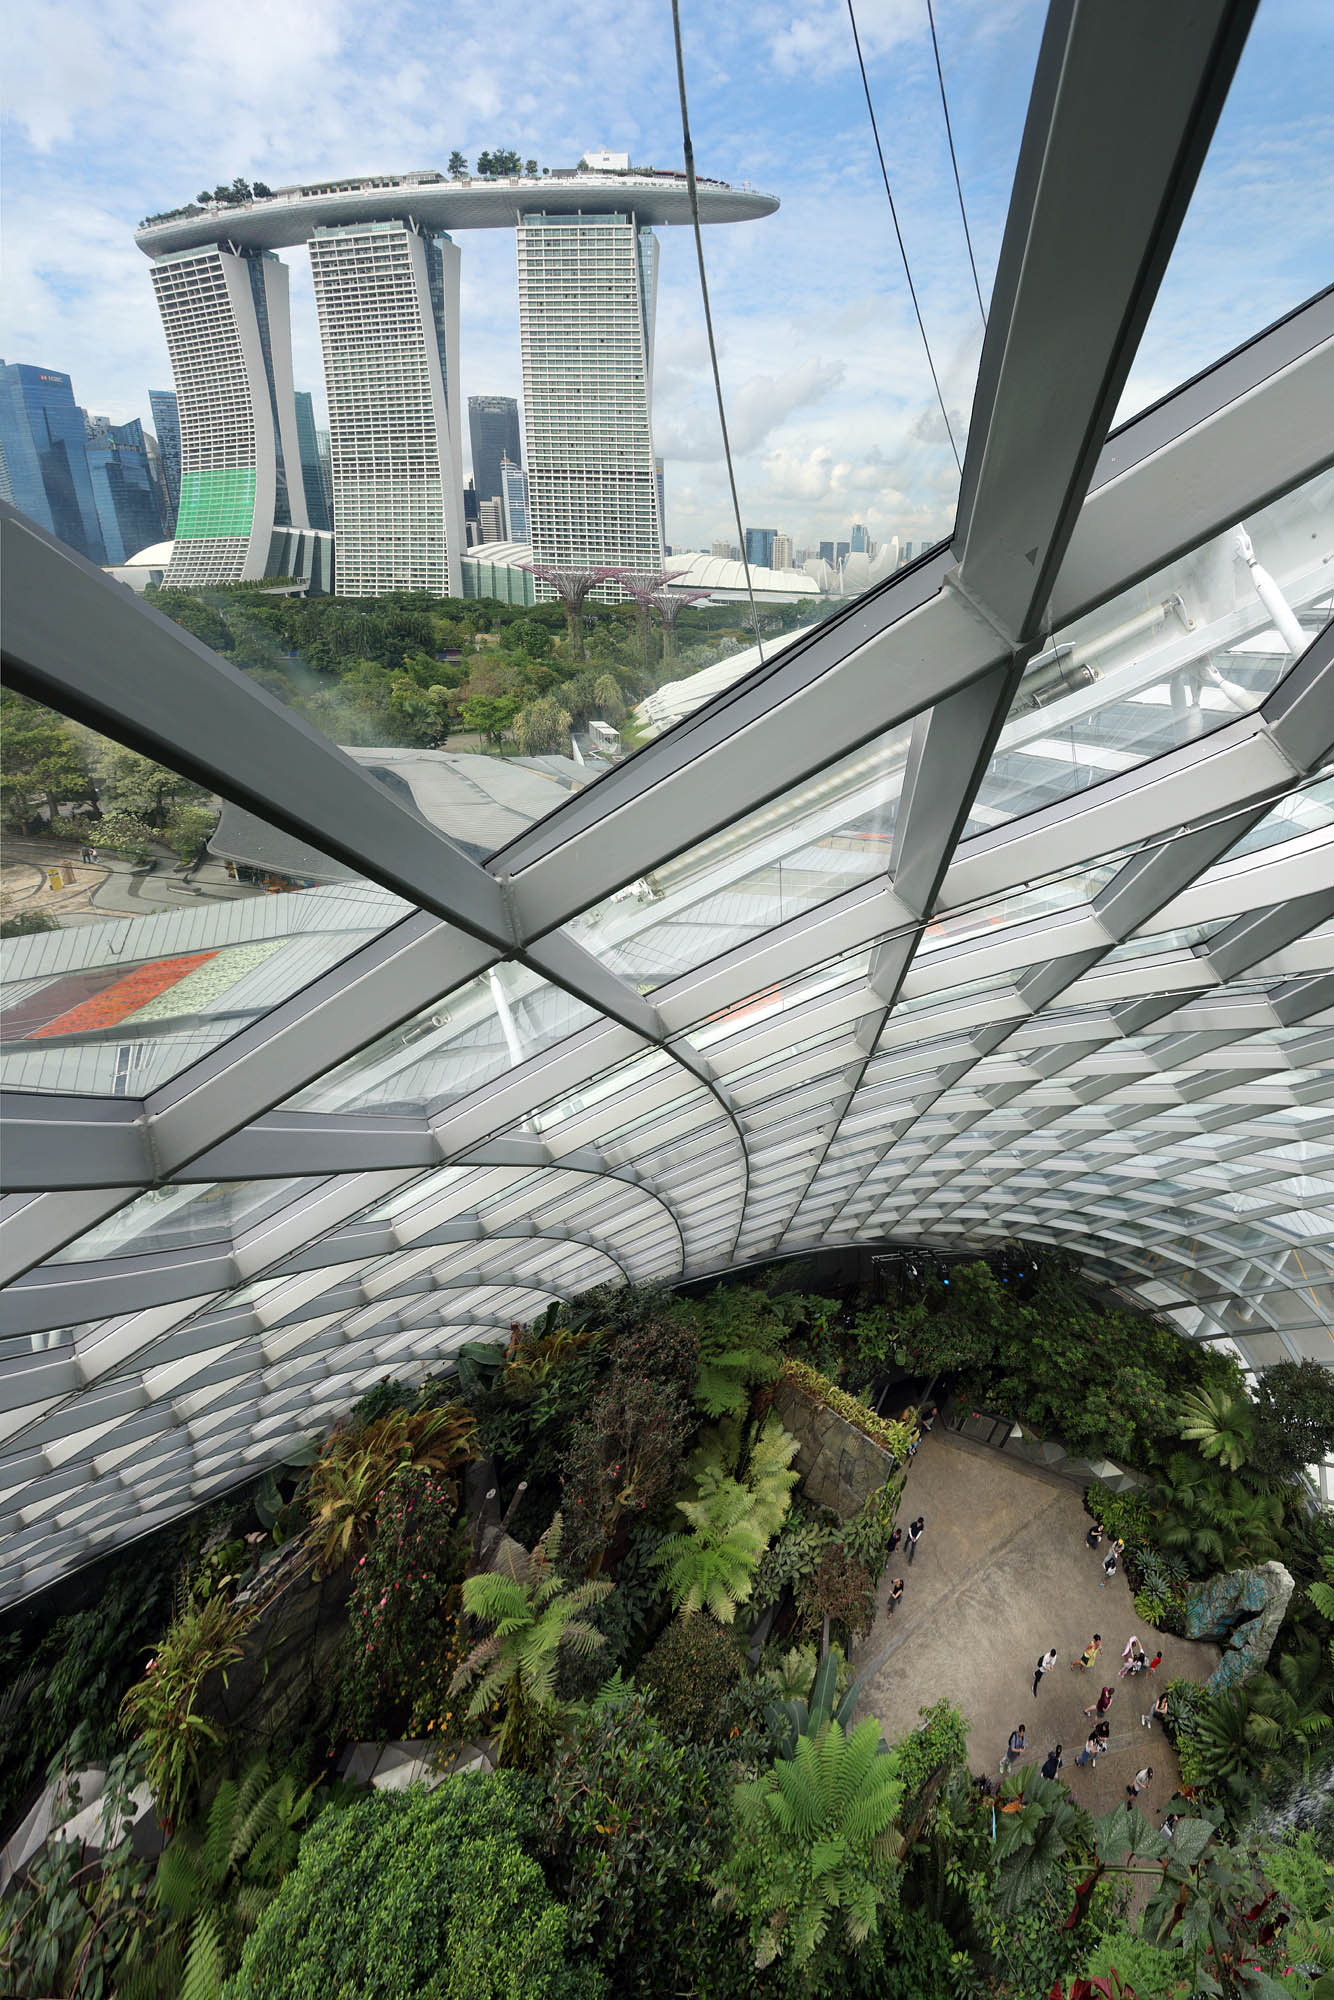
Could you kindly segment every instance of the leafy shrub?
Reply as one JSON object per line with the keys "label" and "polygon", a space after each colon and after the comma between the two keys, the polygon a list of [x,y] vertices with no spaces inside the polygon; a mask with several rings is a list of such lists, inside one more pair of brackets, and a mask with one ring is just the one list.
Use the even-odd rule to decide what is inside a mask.
{"label": "leafy shrub", "polygon": [[755,1571],[752,1600],[758,1610],[763,1610],[778,1602],[787,1587],[796,1590],[814,1575],[823,1554],[834,1533],[833,1522],[792,1514],[785,1523],[775,1539],[761,1557]]}
{"label": "leafy shrub", "polygon": [[742,1673],[742,1655],[733,1637],[704,1613],[698,1612],[673,1621],[641,1662],[638,1677],[661,1724],[675,1736],[703,1743],[717,1740],[723,1729],[722,1704]]}
{"label": "leafy shrub", "polygon": [[387,1376],[363,1394],[353,1406],[348,1417],[348,1427],[354,1431],[362,1430],[395,1411],[409,1408],[415,1400],[414,1393],[408,1385],[394,1381]]}
{"label": "leafy shrub", "polygon": [[607,1386],[594,1398],[585,1417],[575,1425],[563,1472],[562,1511],[569,1523],[568,1560],[579,1567],[594,1567],[615,1537],[622,1520],[649,1516],[668,1499],[679,1476],[681,1454],[696,1420],[677,1386],[640,1372],[631,1372],[617,1365]]}
{"label": "leafy shrub", "polygon": [[762,1970],[781,1956],[797,1966],[809,1961],[838,1912],[847,1948],[854,1953],[877,1928],[880,1909],[893,1895],[891,1860],[894,1819],[902,1794],[893,1757],[879,1756],[880,1724],[869,1718],[845,1735],[837,1722],[831,1722],[815,1737],[799,1738],[792,1760],[779,1760],[767,1775],[737,1788],[734,1845],[719,1874],[719,1895],[747,1923],[756,1966]]}
{"label": "leafy shrub", "polygon": [[1139,1488],[1123,1492],[1117,1491],[1100,1481],[1095,1481],[1085,1490],[1085,1504],[1095,1520],[1101,1522],[1108,1536],[1121,1539],[1129,1545],[1148,1541],[1154,1516],[1147,1488]]}
{"label": "leafy shrub", "polygon": [[551,1898],[529,1851],[537,1835],[537,1789],[514,1773],[451,1778],[430,1795],[418,1789],[372,1793],[343,1812],[323,1814],[302,1843],[298,1864],[262,1917],[228,1992],[228,2000],[414,2000],[429,1993],[453,2000],[594,2000],[604,1989],[596,1971],[570,1962],[567,1911]]}
{"label": "leafy shrub", "polygon": [[787,1328],[768,1296],[743,1285],[720,1286],[695,1306],[694,1314],[699,1330],[699,1369],[694,1388],[695,1403],[710,1417],[743,1416],[749,1407],[751,1389],[776,1379],[780,1367],[775,1351]]}
{"label": "leafy shrub", "polygon": [[426,1411],[393,1410],[360,1430],[340,1429],[330,1435],[311,1470],[305,1494],[320,1564],[328,1570],[349,1559],[366,1537],[382,1492],[397,1473],[414,1466],[443,1481],[472,1455],[476,1444],[475,1422],[464,1404],[453,1403]]}
{"label": "leafy shrub", "polygon": [[52,913],[39,909],[16,913],[0,921],[0,939],[10,939],[49,932],[60,928],[59,921]]}
{"label": "leafy shrub", "polygon": [[453,1489],[424,1470],[412,1467],[392,1479],[379,1498],[370,1545],[355,1567],[340,1688],[348,1729],[356,1736],[368,1735],[377,1720],[407,1709],[411,1734],[445,1711],[444,1695],[453,1663],[445,1664],[445,1644],[457,1617],[466,1551],[455,1522]]}
{"label": "leafy shrub", "polygon": [[147,1777],[161,1821],[168,1830],[177,1824],[193,1800],[208,1762],[222,1746],[222,1731],[197,1706],[204,1682],[212,1672],[222,1673],[243,1654],[239,1641],[247,1620],[218,1596],[202,1604],[190,1602],[169,1628],[142,1679],[127,1691],[119,1711],[122,1726],[141,1737],[147,1757]]}
{"label": "leafy shrub", "polygon": [[829,1542],[812,1577],[803,1581],[797,1593],[797,1606],[801,1631],[813,1635],[820,1631],[826,1618],[850,1640],[866,1635],[874,1620],[876,1605],[876,1580],[863,1561],[840,1540]]}
{"label": "leafy shrub", "polygon": [[726,1849],[731,1815],[731,1784],[726,1753],[671,1738],[655,1720],[642,1693],[595,1709],[564,1742],[548,1776],[544,1842],[561,1896],[570,1908],[570,1941],[593,1949],[615,1972],[615,1991],[653,1996],[677,1987],[668,1970],[682,1946],[681,1934],[697,1913],[691,1908]]}
{"label": "leafy shrub", "polygon": [[969,1725],[958,1709],[943,1698],[918,1711],[922,1719],[918,1727],[894,1746],[894,1753],[905,1802],[911,1805],[937,1771],[966,1764]]}
{"label": "leafy shrub", "polygon": [[698,1499],[678,1502],[690,1531],[667,1536],[649,1560],[662,1571],[664,1586],[674,1607],[687,1617],[704,1606],[719,1622],[731,1624],[739,1604],[750,1596],[754,1569],[768,1537],[757,1518],[753,1496],[746,1485],[711,1470],[701,1477]]}

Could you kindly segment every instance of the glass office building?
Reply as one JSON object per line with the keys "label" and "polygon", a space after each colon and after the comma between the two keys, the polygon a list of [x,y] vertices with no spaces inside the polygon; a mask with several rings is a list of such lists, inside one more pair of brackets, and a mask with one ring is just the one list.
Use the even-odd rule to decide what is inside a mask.
{"label": "glass office building", "polygon": [[70,377],[61,371],[25,364],[0,364],[0,444],[9,496],[21,512],[93,562],[106,560],[102,532],[86,456],[84,411],[76,405]]}
{"label": "glass office building", "polygon": [[95,417],[87,419],[86,456],[108,565],[118,565],[161,540],[163,534],[162,499],[141,422],[137,419],[123,425],[113,425],[105,418]]}
{"label": "glass office building", "polygon": [[479,500],[501,498],[503,493],[501,470],[504,460],[521,465],[520,428],[517,399],[503,396],[469,396],[468,415],[474,487]]}
{"label": "glass office building", "polygon": [[180,494],[181,454],[180,424],[177,398],[174,391],[149,390],[149,399],[151,416],[158,443],[169,514],[164,526],[168,534],[173,532]]}
{"label": "glass office building", "polygon": [[316,530],[331,530],[333,525],[330,499],[326,484],[318,433],[314,420],[313,398],[309,391],[296,391],[294,396],[297,433],[302,482],[309,525]]}
{"label": "glass office building", "polygon": [[[1182,10],[1154,14],[1152,58],[1121,9],[1054,11],[1016,169],[949,537],[801,633],[655,740],[475,855],[242,673],[6,508],[6,664],[15,689],[153,755],[330,864],[317,886],[7,941],[3,1050],[7,1102],[0,1307],[0,1601],[11,1602],[278,1462],[384,1376],[411,1382],[602,1280],[677,1283],[848,1243],[984,1253],[1014,1239],[1071,1250],[1096,1284],[1259,1370],[1334,1349],[1334,293],[1320,293],[1113,429],[1120,396],[1237,59],[1236,37]],[[602,557],[607,483],[624,479],[646,556],[658,543],[647,391],[651,255],[630,222],[528,215],[519,232],[534,542],[553,559]],[[423,258],[396,225],[381,244],[349,228],[320,248],[337,483],[365,477],[365,509],[373,510],[385,392],[357,347],[352,307],[377,256],[402,273],[404,356],[429,348]],[[613,363],[551,347],[537,312],[598,311],[622,348]],[[431,517],[401,524],[405,574],[444,575]]]}

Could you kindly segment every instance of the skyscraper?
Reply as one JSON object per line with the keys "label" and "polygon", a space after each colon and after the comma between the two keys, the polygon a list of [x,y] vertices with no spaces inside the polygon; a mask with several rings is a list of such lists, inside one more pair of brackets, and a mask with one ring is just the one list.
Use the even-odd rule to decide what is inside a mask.
{"label": "skyscraper", "polygon": [[89,416],[86,420],[86,456],[107,564],[122,564],[162,539],[161,503],[142,425],[138,419],[117,427],[104,417]]}
{"label": "skyscraper", "polygon": [[500,396],[473,396],[468,398],[468,413],[474,484],[479,500],[502,497],[501,464],[506,457],[515,464],[522,464],[517,399]]}
{"label": "skyscraper", "polygon": [[523,543],[529,540],[529,507],[527,478],[520,466],[506,458],[501,463],[501,500],[503,515],[503,539],[513,543]]}
{"label": "skyscraper", "polygon": [[665,522],[665,471],[663,457],[655,456],[654,463],[655,481],[658,509],[659,532],[665,542],[666,531]]}
{"label": "skyscraper", "polygon": [[177,396],[173,390],[149,390],[150,409],[159,449],[169,511],[165,529],[168,534],[173,534],[180,496],[181,462],[181,436]]}
{"label": "skyscraper", "polygon": [[316,230],[309,245],[324,356],[330,423],[339,594],[370,595],[389,590],[423,590],[439,595],[462,595],[461,443],[458,426],[458,250],[448,235],[423,231],[411,220],[373,222]]}
{"label": "skyscraper", "polygon": [[854,523],[850,532],[850,553],[869,553],[869,544],[867,530],[863,523]]}
{"label": "skyscraper", "polygon": [[480,531],[482,543],[498,543],[508,539],[505,533],[503,505],[501,499],[483,499],[479,503]]}
{"label": "skyscraper", "polygon": [[658,246],[652,230],[621,214],[524,213],[517,231],[519,309],[532,546],[538,562],[568,569],[611,564],[648,572],[661,567],[662,547],[651,430],[651,385]]}
{"label": "skyscraper", "polygon": [[820,540],[818,547],[818,557],[832,568],[835,558],[833,540]]}
{"label": "skyscraper", "polygon": [[747,563],[752,566],[769,568],[773,566],[773,553],[777,530],[770,528],[760,529],[746,528],[745,533],[745,547]]}
{"label": "skyscraper", "polygon": [[792,536],[780,532],[775,535],[772,549],[771,566],[776,569],[785,570],[793,568],[794,558],[794,546]]}
{"label": "skyscraper", "polygon": [[295,391],[294,397],[298,443],[303,488],[310,527],[321,530],[330,530],[333,524],[329,498],[326,488],[314,416],[312,394],[308,391]]}
{"label": "skyscraper", "polygon": [[76,404],[68,374],[27,364],[0,364],[0,446],[15,507],[85,557],[100,564],[105,561],[105,550],[86,457],[84,413]]}
{"label": "skyscraper", "polygon": [[163,255],[153,263],[152,274],[175,376],[181,435],[181,480],[174,553],[165,581],[172,587],[260,578],[266,573],[274,526],[308,526],[300,477],[292,383],[287,269],[273,253],[240,253],[219,243]]}

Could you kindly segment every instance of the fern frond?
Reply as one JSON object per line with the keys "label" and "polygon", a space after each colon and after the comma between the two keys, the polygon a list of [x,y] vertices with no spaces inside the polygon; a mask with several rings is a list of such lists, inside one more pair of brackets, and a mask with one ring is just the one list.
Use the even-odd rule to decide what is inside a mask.
{"label": "fern frond", "polygon": [[201,1914],[194,1927],[179,2000],[220,2000],[222,1985],[222,1958],[217,1915],[212,1910]]}

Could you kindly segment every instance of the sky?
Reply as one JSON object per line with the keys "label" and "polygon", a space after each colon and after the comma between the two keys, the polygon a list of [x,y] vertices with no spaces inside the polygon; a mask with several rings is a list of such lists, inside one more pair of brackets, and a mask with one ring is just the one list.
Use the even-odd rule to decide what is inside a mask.
{"label": "sky", "polygon": [[[147,390],[172,382],[145,259],[132,242],[137,222],[238,174],[270,183],[437,166],[499,145],[558,167],[603,144],[643,164],[680,167],[682,146],[668,0],[517,0],[501,9],[342,0],[230,0],[224,9],[157,0],[50,0],[11,16],[5,142],[3,357],[67,370],[80,403],[117,421],[149,416]],[[949,534],[958,479],[906,288],[842,0],[797,0],[762,8],[721,0],[681,0],[691,125],[698,171],[777,194],[775,216],[704,232],[709,285],[744,526],[777,527],[802,547],[847,536],[853,521],[919,547]],[[1264,0],[1133,370],[1120,415],[1145,406],[1332,280],[1334,7],[1329,0]],[[924,0],[859,0],[858,19],[889,176],[951,425],[963,451],[982,330],[952,176]],[[989,296],[1045,10],[1033,0],[936,0],[935,14],[968,220],[985,300]],[[678,550],[735,539],[690,232],[661,232],[654,419],[656,450],[666,459],[667,537]],[[461,394],[521,394],[513,236],[507,232],[462,231]],[[322,371],[307,257],[284,251],[291,272],[295,379],[323,404]]]}

